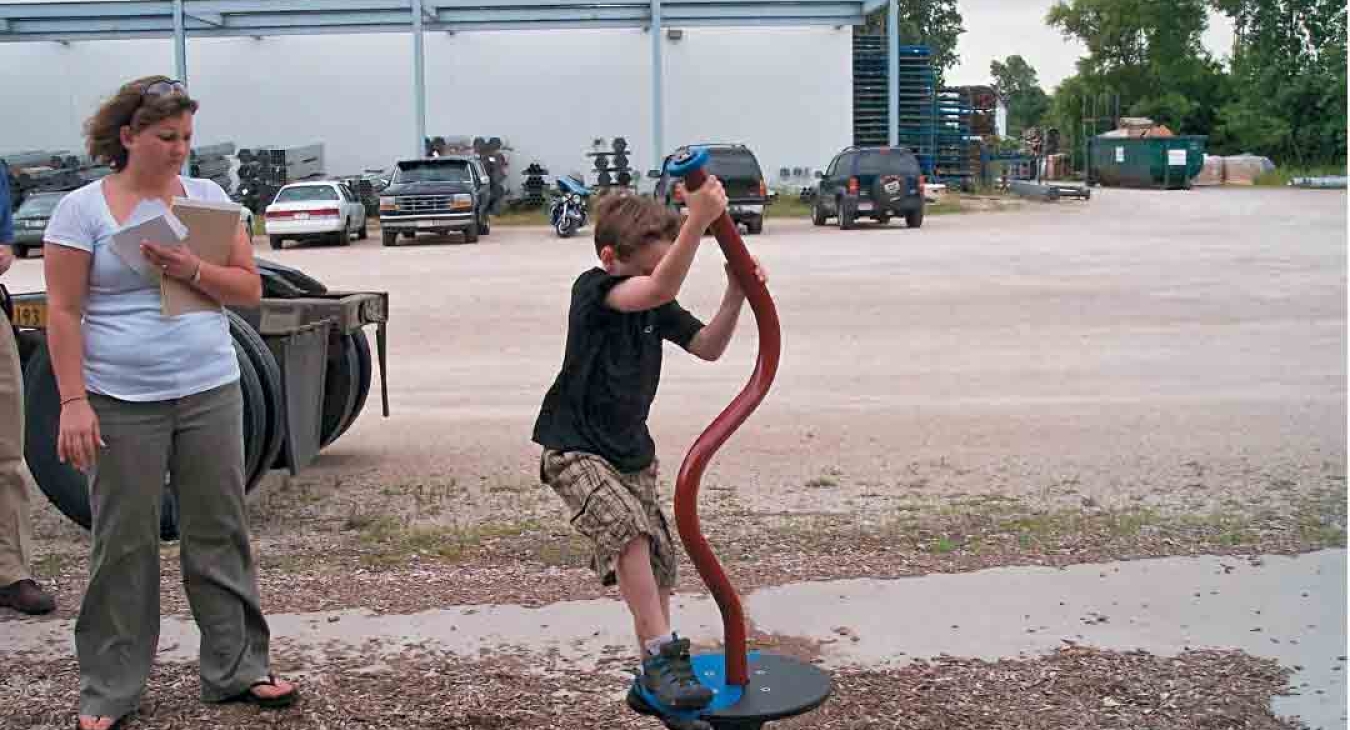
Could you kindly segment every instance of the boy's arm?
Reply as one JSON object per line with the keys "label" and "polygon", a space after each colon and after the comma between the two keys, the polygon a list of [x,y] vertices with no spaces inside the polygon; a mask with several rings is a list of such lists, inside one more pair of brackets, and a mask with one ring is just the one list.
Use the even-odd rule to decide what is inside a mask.
{"label": "boy's arm", "polygon": [[[728,267],[727,274],[727,288],[720,306],[713,319],[694,336],[688,348],[689,352],[706,361],[714,361],[719,359],[725,351],[735,330],[741,310],[746,298]],[[757,259],[755,275],[762,282],[766,282],[766,276]]]}
{"label": "boy's arm", "polygon": [[674,243],[650,275],[631,277],[611,289],[605,300],[608,306],[619,311],[643,311],[656,308],[676,298],[682,286],[702,238],[703,231],[726,209],[726,196],[720,181],[711,176],[698,191],[687,195],[689,214]]}

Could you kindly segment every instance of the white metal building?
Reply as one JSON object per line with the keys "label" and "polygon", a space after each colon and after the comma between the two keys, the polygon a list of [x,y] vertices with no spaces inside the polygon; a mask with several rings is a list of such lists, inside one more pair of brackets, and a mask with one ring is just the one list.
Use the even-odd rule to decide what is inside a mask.
{"label": "white metal building", "polygon": [[[427,30],[424,37],[427,136],[499,136],[512,146],[512,185],[518,186],[522,168],[535,160],[555,174],[584,170],[593,138],[626,137],[635,169],[653,167],[651,37],[646,28],[565,29],[449,32]],[[232,141],[244,147],[324,142],[328,174],[355,174],[410,154],[415,108],[410,74],[414,45],[407,34],[379,34],[192,38],[186,48],[189,85],[203,106],[197,120],[197,144]],[[800,184],[807,179],[780,180],[779,168],[821,169],[852,138],[851,26],[713,28],[671,25],[663,29],[664,139],[667,150],[685,142],[738,141],[751,145],[772,184]],[[126,80],[151,73],[176,74],[171,39],[0,42],[0,152],[33,149],[80,149],[80,126],[100,100]]]}

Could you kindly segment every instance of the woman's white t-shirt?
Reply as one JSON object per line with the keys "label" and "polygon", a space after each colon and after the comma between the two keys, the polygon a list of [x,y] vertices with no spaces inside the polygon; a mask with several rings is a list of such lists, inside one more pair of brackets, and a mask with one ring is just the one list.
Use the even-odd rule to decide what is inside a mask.
{"label": "woman's white t-shirt", "polygon": [[[160,287],[123,262],[110,246],[113,235],[119,228],[104,197],[103,180],[98,180],[66,195],[52,213],[44,237],[45,242],[89,252],[92,257],[82,325],[85,385],[89,391],[122,400],[138,402],[168,400],[204,392],[240,379],[240,374],[226,315],[222,311],[190,313],[171,318],[162,315]],[[211,180],[179,177],[188,198],[219,202],[231,200],[221,187]]]}

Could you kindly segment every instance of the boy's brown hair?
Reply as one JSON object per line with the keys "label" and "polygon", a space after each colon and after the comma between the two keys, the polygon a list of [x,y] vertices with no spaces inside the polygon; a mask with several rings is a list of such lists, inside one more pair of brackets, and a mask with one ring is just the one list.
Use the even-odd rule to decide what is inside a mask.
{"label": "boy's brown hair", "polygon": [[674,241],[679,233],[681,225],[680,216],[652,197],[623,193],[610,193],[600,197],[596,205],[596,220],[594,237],[597,256],[606,247],[612,247],[618,260],[626,260],[646,245],[663,241]]}

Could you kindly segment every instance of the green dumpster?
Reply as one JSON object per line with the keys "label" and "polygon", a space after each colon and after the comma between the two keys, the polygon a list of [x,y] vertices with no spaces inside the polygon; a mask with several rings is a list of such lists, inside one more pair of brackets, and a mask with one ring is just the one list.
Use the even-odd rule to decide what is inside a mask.
{"label": "green dumpster", "polygon": [[1089,183],[1107,186],[1182,189],[1190,188],[1192,179],[1201,171],[1204,161],[1206,136],[1196,135],[1166,137],[1119,137],[1097,136],[1089,140]]}

